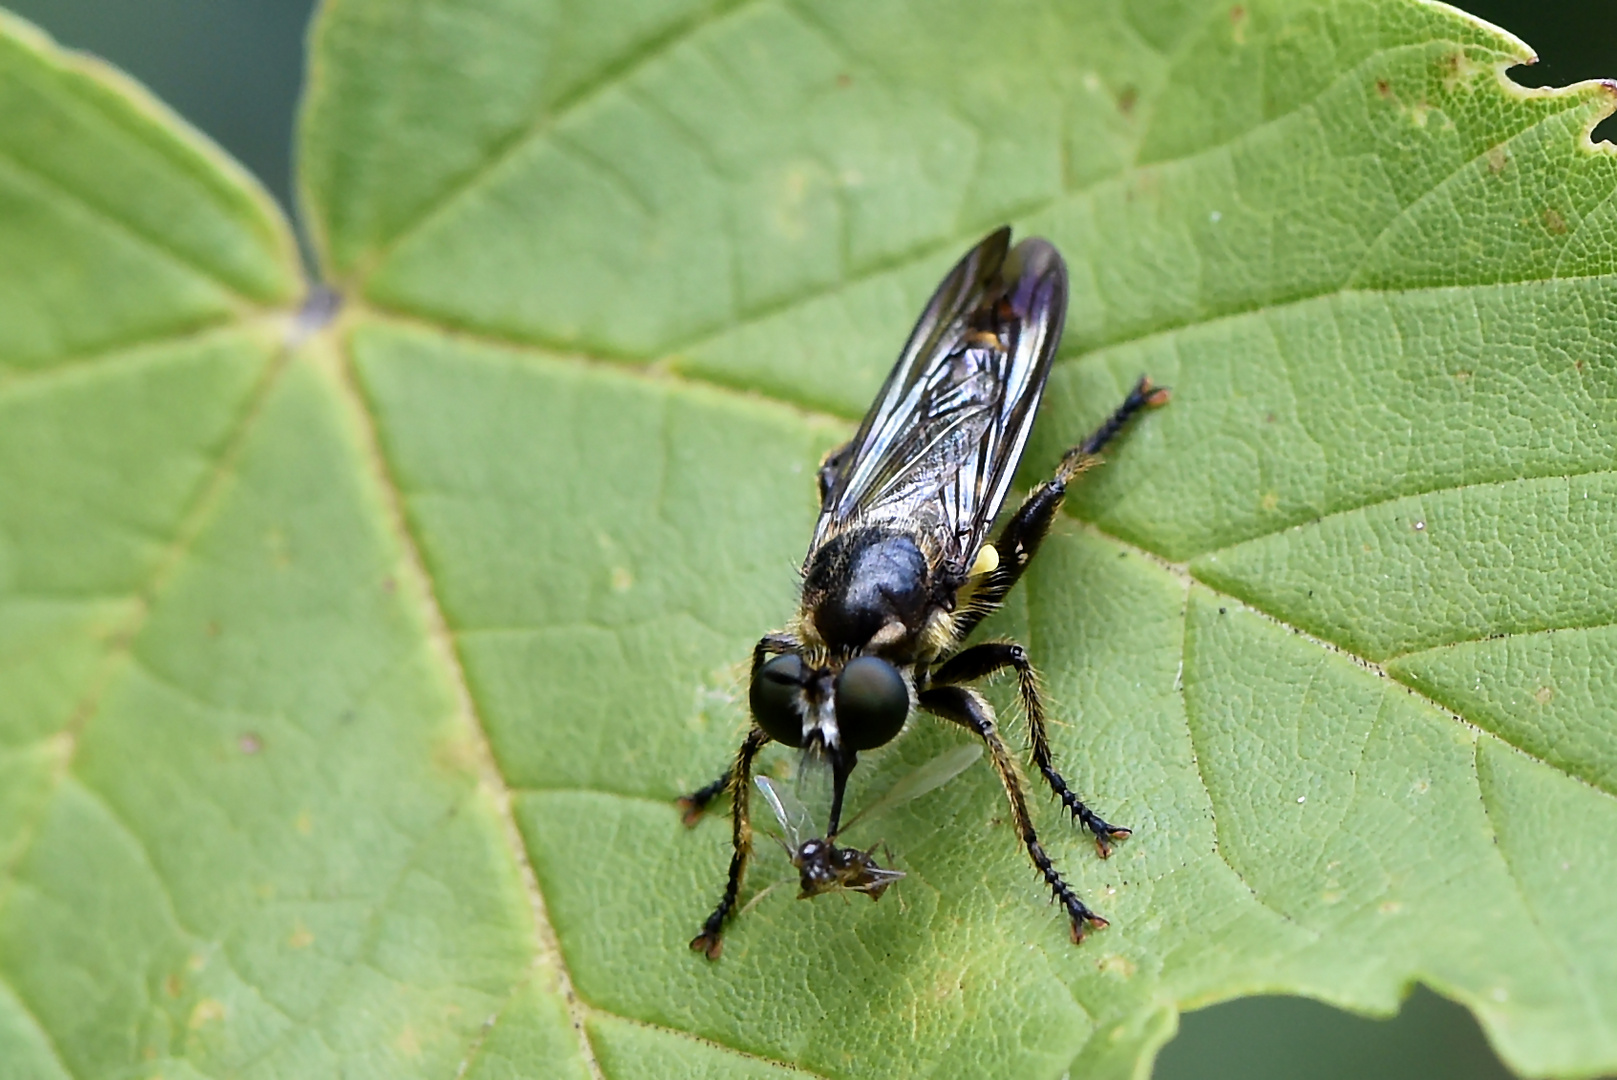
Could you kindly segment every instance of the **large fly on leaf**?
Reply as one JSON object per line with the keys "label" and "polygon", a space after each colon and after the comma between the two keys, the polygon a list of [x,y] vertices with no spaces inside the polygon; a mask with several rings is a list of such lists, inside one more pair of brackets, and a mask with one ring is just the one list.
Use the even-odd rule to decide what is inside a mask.
{"label": "large fly on leaf", "polygon": [[821,511],[805,560],[799,613],[786,630],[763,637],[754,649],[749,699],[754,722],[727,774],[681,801],[690,823],[725,790],[732,794],[733,853],[723,897],[690,946],[716,960],[725,923],[734,911],[751,851],[748,782],[758,751],[771,740],[802,750],[807,759],[829,763],[833,787],[827,832],[798,847],[805,882],[815,872],[876,896],[892,877],[868,852],[837,847],[844,793],[859,753],[891,742],[916,708],[965,727],[982,740],[1008,797],[1015,827],[1035,867],[1068,913],[1073,941],[1107,922],[1089,909],[1061,876],[1037,839],[1018,768],[998,732],[994,710],[969,684],[1006,668],[1016,672],[1036,769],[1078,823],[1092,832],[1102,858],[1131,831],[1106,822],[1075,795],[1053,765],[1036,673],[1021,646],[1006,641],[963,645],[971,631],[1001,604],[1037,551],[1064,499],[1068,485],[1140,409],[1165,402],[1167,394],[1142,377],[1102,427],[1065,454],[1051,479],[1036,486],[993,541],[988,539],[1025,447],[1063,328],[1067,291],[1066,266],[1052,244],[1034,237],[1011,247],[1009,227],[984,237],[942,280],[853,440],[827,456],[818,473]]}

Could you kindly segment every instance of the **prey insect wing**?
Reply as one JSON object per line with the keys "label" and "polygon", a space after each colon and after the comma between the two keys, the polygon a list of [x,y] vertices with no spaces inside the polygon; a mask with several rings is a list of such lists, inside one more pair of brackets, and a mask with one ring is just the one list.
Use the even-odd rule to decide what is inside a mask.
{"label": "prey insect wing", "polygon": [[1008,229],[1000,229],[982,240],[940,284],[854,439],[834,458],[810,552],[848,525],[890,523],[927,536],[938,559],[958,572],[969,566],[1003,504],[1032,425],[1062,329],[1067,288],[1065,266],[1053,247],[1041,240],[1028,240],[1010,249]]}
{"label": "prey insect wing", "polygon": [[756,776],[754,782],[770,807],[781,828],[789,853],[795,854],[806,840],[812,837],[813,829],[811,812],[805,804],[786,787],[765,776]]}
{"label": "prey insect wing", "polygon": [[982,757],[982,747],[978,744],[964,744],[934,757],[899,779],[883,796],[850,819],[842,828],[842,833],[846,834],[862,821],[873,821],[900,806],[941,787],[960,774]]}

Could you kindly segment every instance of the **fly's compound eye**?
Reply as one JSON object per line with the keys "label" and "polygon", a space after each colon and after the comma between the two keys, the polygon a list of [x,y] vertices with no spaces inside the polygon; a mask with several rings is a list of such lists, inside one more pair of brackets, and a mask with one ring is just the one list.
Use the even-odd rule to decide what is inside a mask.
{"label": "fly's compound eye", "polygon": [[866,656],[849,661],[837,678],[835,689],[835,708],[841,742],[852,750],[868,750],[884,745],[899,733],[908,714],[910,702],[907,684],[892,664],[878,657]]}
{"label": "fly's compound eye", "polygon": [[751,683],[749,698],[752,713],[758,724],[772,739],[792,747],[801,747],[803,735],[802,715],[799,704],[805,677],[805,666],[799,656],[787,654],[772,658],[759,668]]}

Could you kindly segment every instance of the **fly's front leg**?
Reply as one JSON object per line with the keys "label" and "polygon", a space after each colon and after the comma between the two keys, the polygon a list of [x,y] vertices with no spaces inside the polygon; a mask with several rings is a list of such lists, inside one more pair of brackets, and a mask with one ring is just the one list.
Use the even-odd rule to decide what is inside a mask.
{"label": "fly's front leg", "polygon": [[921,707],[934,714],[962,725],[978,735],[988,748],[992,763],[1005,789],[1016,828],[1035,867],[1069,915],[1073,943],[1081,942],[1087,927],[1104,928],[1108,922],[1090,910],[1060,875],[1038,841],[1014,759],[999,736],[991,708],[973,691],[961,686],[940,686],[922,692],[919,701]]}
{"label": "fly's front leg", "polygon": [[941,686],[973,682],[1009,667],[1016,671],[1020,696],[1030,729],[1033,759],[1047,783],[1069,813],[1094,835],[1098,853],[1104,859],[1112,853],[1111,842],[1131,836],[1131,829],[1112,825],[1091,810],[1070,788],[1054,766],[1048,740],[1044,710],[1036,672],[1022,647],[1014,643],[990,642],[967,648],[947,661],[931,675],[931,684]]}
{"label": "fly's front leg", "polygon": [[730,774],[729,770],[708,784],[687,795],[679,797],[675,805],[680,809],[683,823],[688,827],[694,827],[702,817],[707,807],[712,801],[729,788]]}
{"label": "fly's front leg", "polygon": [[748,790],[753,762],[759,749],[769,741],[769,736],[759,728],[753,728],[742,743],[728,779],[732,800],[732,834],[733,852],[724,893],[718,905],[705,922],[702,931],[690,944],[692,949],[703,952],[710,960],[717,960],[722,950],[722,933],[724,924],[734,910],[750,855],[752,837],[750,825]]}
{"label": "fly's front leg", "polygon": [[[683,824],[693,826],[700,820],[709,804],[729,788],[731,772],[728,770],[713,781],[676,801],[677,807],[681,810]],[[778,655],[795,650],[800,646],[796,639],[784,634],[770,634],[761,639],[754,648],[751,672],[753,679],[768,656]]]}

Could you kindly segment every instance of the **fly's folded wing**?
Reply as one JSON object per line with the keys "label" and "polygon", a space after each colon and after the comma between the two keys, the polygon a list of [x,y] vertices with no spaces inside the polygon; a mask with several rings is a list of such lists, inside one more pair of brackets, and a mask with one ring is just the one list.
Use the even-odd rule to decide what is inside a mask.
{"label": "fly's folded wing", "polygon": [[811,554],[835,534],[853,525],[890,523],[928,538],[940,564],[961,576],[974,559],[1004,501],[1027,441],[1061,334],[1067,298],[1067,270],[1057,250],[1045,240],[1031,237],[1011,248],[1009,227],[988,235],[960,261],[938,287],[854,439],[840,456],[810,547]]}

